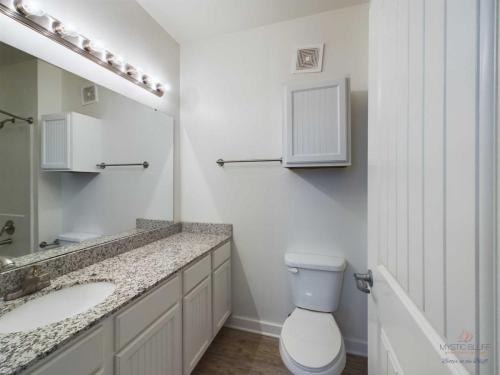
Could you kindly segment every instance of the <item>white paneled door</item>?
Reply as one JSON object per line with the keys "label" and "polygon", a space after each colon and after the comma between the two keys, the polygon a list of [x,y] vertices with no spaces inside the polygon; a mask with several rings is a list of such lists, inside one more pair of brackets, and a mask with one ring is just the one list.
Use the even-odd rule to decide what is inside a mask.
{"label": "white paneled door", "polygon": [[494,201],[492,180],[494,153],[494,82],[495,0],[372,0],[370,5],[369,170],[369,215],[368,264],[373,273],[373,284],[369,296],[369,370],[371,375],[495,374],[493,322],[493,229],[492,209]]}

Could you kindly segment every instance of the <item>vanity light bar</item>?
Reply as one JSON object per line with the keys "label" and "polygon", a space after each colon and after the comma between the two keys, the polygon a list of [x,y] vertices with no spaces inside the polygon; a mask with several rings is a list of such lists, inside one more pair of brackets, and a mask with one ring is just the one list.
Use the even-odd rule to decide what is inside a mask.
{"label": "vanity light bar", "polygon": [[156,81],[149,75],[144,73],[138,68],[133,65],[126,62],[119,56],[107,50],[99,43],[84,36],[55,18],[47,14],[33,2],[28,0],[14,0],[8,1],[0,0],[0,13],[4,14],[37,32],[51,39],[86,58],[107,69],[154,94],[159,97],[163,96],[168,86]]}

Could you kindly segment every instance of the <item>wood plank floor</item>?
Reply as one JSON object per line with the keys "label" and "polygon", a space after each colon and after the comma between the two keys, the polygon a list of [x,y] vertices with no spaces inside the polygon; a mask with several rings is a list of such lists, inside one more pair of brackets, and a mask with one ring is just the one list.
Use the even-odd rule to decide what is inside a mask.
{"label": "wood plank floor", "polygon": [[[290,373],[283,364],[280,357],[278,340],[274,338],[227,328],[223,328],[211,345],[192,374],[201,375],[211,375],[215,374],[220,375],[241,374],[264,375],[270,374],[277,375]],[[366,358],[347,354],[347,365],[342,375],[368,375]]]}

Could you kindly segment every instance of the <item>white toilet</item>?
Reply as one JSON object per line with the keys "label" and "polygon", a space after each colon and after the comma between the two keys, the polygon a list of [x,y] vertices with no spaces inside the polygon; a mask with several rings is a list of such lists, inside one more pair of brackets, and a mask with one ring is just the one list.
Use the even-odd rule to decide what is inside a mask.
{"label": "white toilet", "polygon": [[316,374],[321,375],[338,375],[342,373],[346,362],[346,355],[343,338],[332,314],[337,309],[340,298],[344,271],[346,267],[345,259],[337,257],[311,254],[286,253],[285,258],[285,263],[289,271],[295,309],[286,320],[283,326],[280,338],[280,352],[283,362],[292,373],[298,375]]}

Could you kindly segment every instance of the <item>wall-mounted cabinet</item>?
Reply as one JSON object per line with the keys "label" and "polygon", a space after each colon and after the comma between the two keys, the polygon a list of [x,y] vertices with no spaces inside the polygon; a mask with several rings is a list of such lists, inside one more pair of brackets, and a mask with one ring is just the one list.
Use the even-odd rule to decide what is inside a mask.
{"label": "wall-mounted cabinet", "polygon": [[41,170],[50,171],[92,172],[97,174],[99,171],[96,166],[101,160],[102,125],[100,120],[92,117],[73,112],[52,114],[42,116],[41,139]]}
{"label": "wall-mounted cabinet", "polygon": [[317,82],[297,83],[290,84],[286,88],[283,157],[283,166],[290,168],[319,167],[343,167],[351,164],[350,132],[350,106],[349,81],[346,77],[342,79]]}

